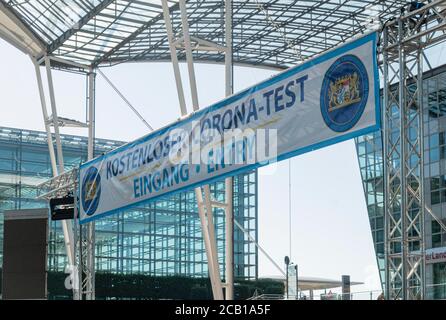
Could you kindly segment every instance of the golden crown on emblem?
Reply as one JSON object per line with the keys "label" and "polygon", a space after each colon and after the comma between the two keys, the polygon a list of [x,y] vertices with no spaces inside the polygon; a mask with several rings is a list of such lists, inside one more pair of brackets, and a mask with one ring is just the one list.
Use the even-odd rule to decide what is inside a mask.
{"label": "golden crown on emblem", "polygon": [[328,110],[330,112],[343,108],[347,107],[353,104],[361,101],[361,98],[359,90],[359,83],[358,74],[355,72],[341,77],[330,82],[329,95],[330,100]]}
{"label": "golden crown on emblem", "polygon": [[87,182],[85,187],[86,191],[86,195],[85,200],[87,201],[91,201],[95,198],[97,190],[97,182],[95,181],[91,181]]}

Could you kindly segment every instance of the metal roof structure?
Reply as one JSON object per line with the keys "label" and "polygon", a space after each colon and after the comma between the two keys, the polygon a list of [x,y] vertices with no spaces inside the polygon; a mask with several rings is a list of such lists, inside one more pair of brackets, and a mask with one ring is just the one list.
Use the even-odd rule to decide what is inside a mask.
{"label": "metal roof structure", "polygon": [[[137,62],[170,61],[169,48],[160,0],[8,0],[0,0],[0,13],[7,16],[21,26],[21,32],[34,41],[41,49],[40,56],[46,53],[55,57],[93,67],[129,62]],[[369,23],[373,20],[382,22],[394,16],[409,1],[403,0],[306,0],[302,1],[294,0],[234,0],[232,5],[233,9],[233,44],[234,64],[281,69],[297,64],[301,61],[328,50],[353,37],[366,31]],[[213,43],[224,46],[224,0],[219,0],[187,0],[188,17],[192,39],[195,43],[194,58],[196,62],[224,63],[224,53],[205,44]],[[181,20],[178,1],[169,1],[170,12],[176,38],[180,40]],[[17,31],[3,30],[5,24],[1,23],[0,32],[17,35]],[[179,59],[185,61],[184,51],[179,51]]]}

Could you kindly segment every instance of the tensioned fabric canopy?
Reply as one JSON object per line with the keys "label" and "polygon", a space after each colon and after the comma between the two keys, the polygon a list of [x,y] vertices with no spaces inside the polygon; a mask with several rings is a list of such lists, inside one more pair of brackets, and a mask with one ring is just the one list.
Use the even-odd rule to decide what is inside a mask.
{"label": "tensioned fabric canopy", "polygon": [[[11,33],[19,38],[28,40],[27,46],[36,51],[36,46],[41,48],[41,55],[45,53],[70,61],[80,63],[94,67],[125,62],[169,61],[170,56],[162,9],[161,0],[102,0],[0,0],[0,37],[4,33]],[[366,31],[372,20],[384,22],[398,12],[403,5],[407,5],[408,1],[398,0],[383,1],[379,0],[248,0],[242,1],[234,0],[232,5],[233,9],[233,47],[235,64],[261,67],[286,68],[299,62],[336,46],[340,43]],[[187,5],[191,36],[195,38],[213,42],[224,46],[224,0],[188,0]],[[194,53],[194,60],[200,62],[223,63],[225,53],[197,47]],[[178,1],[168,0],[176,38],[181,38],[181,19]],[[14,20],[21,29],[20,33],[16,30],[9,30],[6,18]],[[179,49],[179,60],[185,60],[185,53]],[[32,38],[34,43],[30,43],[28,38]]]}

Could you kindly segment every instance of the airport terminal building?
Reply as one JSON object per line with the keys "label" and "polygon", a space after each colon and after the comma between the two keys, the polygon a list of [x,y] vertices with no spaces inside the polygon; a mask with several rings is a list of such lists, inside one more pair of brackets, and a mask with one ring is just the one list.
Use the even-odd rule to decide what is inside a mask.
{"label": "airport terminal building", "polygon": [[[446,222],[446,65],[424,73],[423,99],[424,143],[424,172],[425,176],[424,189],[426,204],[432,209],[436,216]],[[384,289],[385,275],[385,242],[384,209],[383,162],[383,143],[381,133],[377,132],[356,139],[357,150],[372,234],[375,247],[376,256],[381,278],[381,282]],[[426,272],[426,299],[446,299],[446,233],[430,215],[426,212],[425,217]],[[395,112],[399,111],[395,107]]]}
{"label": "airport terminal building", "polygon": [[[165,276],[208,277],[208,267],[194,191],[182,193],[104,218],[96,222],[96,271],[120,274],[142,274],[152,276]],[[3,214],[5,210],[27,209],[47,207],[47,203],[36,199],[36,186],[51,178],[51,166],[49,157],[46,133],[34,131],[0,127],[0,268],[2,263],[3,233]],[[234,180],[234,218],[257,240],[257,172],[250,172],[237,176]],[[234,276],[239,279],[256,279],[258,275],[257,249],[237,227],[234,231]],[[62,230],[60,221],[51,221],[49,230],[48,271],[64,272],[67,262]],[[87,159],[87,138],[67,135],[62,135],[62,141],[66,171],[76,166]],[[214,209],[216,232],[220,270],[224,274],[225,237],[224,214],[223,209]],[[96,139],[96,155],[108,152],[123,144],[124,142]],[[223,201],[225,194],[225,182],[211,184],[211,191],[217,200]]]}

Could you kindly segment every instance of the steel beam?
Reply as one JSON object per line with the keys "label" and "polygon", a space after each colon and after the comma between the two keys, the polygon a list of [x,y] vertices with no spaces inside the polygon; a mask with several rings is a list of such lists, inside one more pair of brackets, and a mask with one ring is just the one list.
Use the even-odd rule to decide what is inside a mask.
{"label": "steel beam", "polygon": [[188,113],[186,104],[185,99],[181,76],[176,48],[174,44],[174,37],[171,19],[170,16],[170,12],[167,1],[162,0],[162,3],[164,19],[166,28],[169,46],[171,59],[176,83],[177,93],[179,101],[180,109],[182,116],[186,116]]}
{"label": "steel beam", "polygon": [[4,1],[0,1],[0,11],[2,12],[18,26],[22,31],[40,47],[41,51],[44,51],[46,47],[46,44],[44,40],[31,28],[30,28],[28,24],[23,21],[23,20],[10,5]]}
{"label": "steel beam", "polygon": [[[234,254],[234,248],[233,237],[234,231],[233,225],[234,221],[233,204],[233,178],[227,178],[225,181],[225,199],[226,203],[225,214],[225,289],[225,300],[234,300],[234,264],[233,260]],[[225,92],[227,97],[233,95],[233,45],[232,40],[233,34],[232,26],[233,22],[232,15],[232,0],[225,0],[225,40],[226,44],[225,61]]]}
{"label": "steel beam", "polygon": [[46,103],[45,93],[44,92],[42,79],[40,70],[40,66],[35,58],[31,57],[31,59],[34,65],[38,87],[42,111],[44,125],[47,136],[47,140],[49,152],[50,160],[52,167],[53,176],[57,176],[58,171],[56,159],[54,149],[53,141],[47,108]]}
{"label": "steel beam", "polygon": [[[85,261],[86,269],[84,273],[85,275],[85,288],[84,286],[86,300],[95,300],[95,223],[91,222],[86,225],[81,227],[86,229],[85,240],[84,245],[85,243]],[[87,121],[88,125],[88,160],[92,160],[94,158],[95,126],[95,85],[96,75],[92,69],[87,76],[88,86],[88,95],[87,99],[88,105],[88,117]]]}
{"label": "steel beam", "polygon": [[[216,243],[215,234],[215,227],[213,219],[213,202],[211,198],[209,185],[202,188],[196,188],[195,193],[197,200],[198,209],[205,247],[208,263],[209,274],[214,298],[216,300],[223,300],[223,287],[221,281]],[[188,69],[193,108],[194,111],[199,110],[199,102],[192,51],[191,41],[187,16],[186,4],[184,0],[180,0],[179,5],[181,14],[184,44]],[[175,42],[170,16],[170,12],[166,0],[162,0],[164,18],[168,37],[170,53],[173,66],[182,117],[187,116],[187,109],[184,97],[184,91],[179,68]]]}
{"label": "steel beam", "polygon": [[425,299],[425,244],[424,223],[427,210],[426,209],[424,185],[424,156],[423,96],[423,58],[425,49],[443,39],[446,28],[444,12],[432,9],[440,5],[445,5],[446,1],[440,0],[431,3],[417,10],[398,17],[386,24],[383,29],[383,39],[380,50],[383,57],[383,131],[384,185],[385,251],[385,299]]}
{"label": "steel beam", "polygon": [[51,53],[58,49],[61,45],[85,25],[98,14],[115,0],[105,0],[100,2],[97,6],[93,8],[74,25],[63,33],[48,46],[47,53]]}
{"label": "steel beam", "polygon": [[[58,171],[55,175],[64,173],[64,160],[59,128],[59,123],[57,114],[57,110],[54,87],[52,75],[51,64],[50,60],[48,56],[45,57],[45,63],[48,83],[48,87],[51,105],[54,133],[56,142],[56,146],[58,167]],[[62,226],[67,252],[68,261],[69,265],[74,265],[75,258],[74,255],[74,242],[73,229],[71,221],[67,220],[62,220]]]}
{"label": "steel beam", "polygon": [[[52,170],[53,177],[56,177],[64,172],[64,167],[61,143],[59,129],[57,120],[54,124],[56,142],[56,146],[58,153],[57,162],[54,150],[53,139],[49,119],[46,103],[46,101],[40,69],[36,59],[31,57],[33,64],[34,64],[38,86],[45,128],[47,136],[47,140]],[[69,266],[73,266],[75,262],[74,249],[74,240],[73,229],[71,221],[64,220],[61,224],[63,229],[64,239],[68,262]],[[46,68],[51,101],[51,107],[53,115],[53,119],[57,119],[57,111],[55,103],[54,90],[49,60],[47,57],[45,61],[46,65]]]}
{"label": "steel beam", "polygon": [[193,62],[193,58],[191,42],[189,30],[189,26],[187,18],[187,13],[185,0],[179,0],[179,4],[180,8],[182,25],[183,31],[184,42],[186,54],[186,59],[188,68],[189,80],[191,91],[192,102],[193,106],[193,110],[196,111],[199,109],[199,105],[197,85],[194,66]]}
{"label": "steel beam", "polygon": [[[93,67],[98,67],[102,63],[106,61],[123,47],[131,43],[135,39],[143,32],[164,18],[166,27],[168,24],[171,28],[172,24],[170,22],[170,15],[169,18],[169,23],[166,23],[166,14],[164,6],[167,6],[167,16],[171,12],[178,9],[178,5],[177,3],[173,5],[169,8],[168,4],[162,0],[163,9],[163,13],[156,16],[145,23],[124,40],[111,50],[93,61],[92,64]],[[169,45],[171,40],[168,39]]]}
{"label": "steel beam", "polygon": [[[78,250],[78,259],[77,263],[79,275],[80,289],[80,293],[77,299],[84,300],[95,300],[95,223],[91,222],[85,225],[77,225],[77,241],[76,246]],[[90,70],[86,77],[87,77],[87,93],[86,97],[87,103],[87,114],[88,134],[87,156],[88,160],[92,160],[94,156],[95,128],[95,88],[96,74],[94,70]]]}

